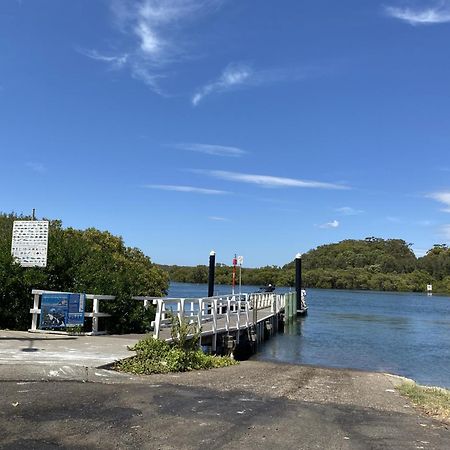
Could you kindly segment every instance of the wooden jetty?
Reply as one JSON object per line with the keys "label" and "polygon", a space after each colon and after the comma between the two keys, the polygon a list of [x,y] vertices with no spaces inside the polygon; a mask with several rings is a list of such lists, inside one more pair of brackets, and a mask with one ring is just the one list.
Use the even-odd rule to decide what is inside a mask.
{"label": "wooden jetty", "polygon": [[172,298],[134,297],[135,300],[143,301],[146,308],[152,303],[156,306],[156,316],[152,324],[154,331],[152,337],[169,341],[173,338],[171,329],[175,316],[181,321],[187,321],[200,331],[200,342],[202,346],[210,347],[212,353],[229,353],[244,347],[251,348],[253,352],[259,344],[281,329],[285,321],[292,320],[294,316],[306,314],[307,310],[303,291],[302,296],[301,309],[297,310],[296,292],[282,294],[261,292],[249,294],[234,294],[219,296],[196,298]]}

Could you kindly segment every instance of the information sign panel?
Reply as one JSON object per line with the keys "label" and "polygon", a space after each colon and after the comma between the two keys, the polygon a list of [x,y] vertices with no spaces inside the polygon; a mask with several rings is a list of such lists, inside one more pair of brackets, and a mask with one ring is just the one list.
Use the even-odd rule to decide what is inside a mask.
{"label": "information sign panel", "polygon": [[12,246],[11,252],[13,257],[19,262],[22,267],[46,267],[47,263],[48,235],[49,221],[14,221],[13,227]]}
{"label": "information sign panel", "polygon": [[84,326],[85,301],[85,294],[68,294],[68,311],[67,326]]}
{"label": "information sign panel", "polygon": [[65,294],[61,293],[42,293],[41,304],[40,327],[41,328],[49,329],[47,328],[62,328],[80,325],[81,327],[84,323],[85,301],[85,294],[73,294],[69,293]]}

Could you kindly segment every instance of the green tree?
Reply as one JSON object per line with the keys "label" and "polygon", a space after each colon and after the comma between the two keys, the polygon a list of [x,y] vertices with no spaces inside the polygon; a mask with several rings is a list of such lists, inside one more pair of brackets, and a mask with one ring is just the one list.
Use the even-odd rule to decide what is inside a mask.
{"label": "green tree", "polygon": [[168,274],[153,264],[139,249],[126,247],[122,238],[91,228],[82,231],[71,228],[63,228],[60,221],[50,221],[49,234],[48,263],[46,268],[22,268],[12,260],[10,253],[12,225],[17,216],[2,214],[0,218],[0,328],[27,329],[30,323],[31,290],[34,288],[48,290],[112,295],[116,296],[116,300],[105,305],[105,311],[112,313],[109,329],[114,332],[142,332],[149,327],[153,310],[144,311],[142,304],[132,300],[132,296],[146,295],[161,296],[167,292],[168,284]]}

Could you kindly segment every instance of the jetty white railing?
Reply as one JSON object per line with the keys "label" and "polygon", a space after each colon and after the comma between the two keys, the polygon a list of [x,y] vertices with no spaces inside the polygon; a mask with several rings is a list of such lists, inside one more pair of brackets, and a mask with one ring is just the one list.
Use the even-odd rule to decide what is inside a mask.
{"label": "jetty white railing", "polygon": [[272,313],[277,313],[284,309],[285,305],[285,294],[265,293],[253,293],[248,295],[248,300],[251,302],[252,306],[259,310],[260,309],[271,308]]}
{"label": "jetty white railing", "polygon": [[[255,293],[253,294],[240,294],[198,298],[166,298],[144,297],[134,297],[135,300],[143,301],[146,309],[152,302],[156,307],[155,319],[152,323],[154,338],[160,338],[162,329],[172,327],[173,319],[176,315],[180,320],[187,319],[190,324],[195,324],[201,330],[203,335],[211,334],[215,336],[222,331],[239,330],[251,326],[255,320],[250,311],[269,309],[271,313],[279,313],[285,306],[284,295],[269,293]],[[237,333],[237,341],[239,338],[239,333]]]}
{"label": "jetty white railing", "polygon": [[[98,318],[111,317],[111,314],[100,312],[100,301],[110,301],[115,300],[115,296],[91,294],[86,294],[85,297],[88,300],[92,300],[92,311],[83,313],[85,318],[92,318],[92,325],[91,330],[93,331],[83,333],[86,335],[97,335],[106,334],[108,331],[98,331]],[[38,329],[39,317],[41,313],[40,303],[42,294],[48,293],[57,294],[71,294],[68,292],[51,291],[34,289],[33,288],[32,293],[34,297],[34,304],[30,311],[32,315],[32,321],[31,328],[27,331],[38,333],[55,333],[60,334],[66,332],[60,331],[44,330]]]}
{"label": "jetty white railing", "polygon": [[[152,323],[153,338],[171,340],[171,335],[165,330],[172,326],[175,316],[180,320],[187,320],[189,324],[194,324],[201,331],[200,336],[212,335],[212,346],[214,352],[217,344],[216,340],[219,333],[247,329],[258,322],[278,313],[289,311],[289,316],[292,317],[297,314],[295,293],[279,294],[265,292],[261,293],[227,295],[197,298],[132,297],[136,300],[143,301],[145,309],[151,304],[156,305],[155,319]],[[258,315],[258,311],[266,311],[268,314]],[[236,335],[237,344],[239,342],[239,331]],[[302,291],[302,303],[304,300],[304,295]]]}
{"label": "jetty white railing", "polygon": [[[195,323],[199,329],[203,329],[205,323],[210,324],[210,331],[213,335],[218,331],[219,327],[228,331],[231,329],[239,329],[244,326],[248,328],[250,321],[250,317],[249,313],[251,306],[247,294],[220,296],[200,298],[153,298],[152,301],[156,308],[155,320],[151,323],[154,328],[154,337],[159,339],[161,329],[172,325],[173,317],[177,316],[179,320],[187,319],[190,324]],[[138,300],[144,300],[144,307],[146,300],[148,305],[149,298],[142,297],[134,298]],[[224,319],[223,324],[219,325],[220,319]]]}

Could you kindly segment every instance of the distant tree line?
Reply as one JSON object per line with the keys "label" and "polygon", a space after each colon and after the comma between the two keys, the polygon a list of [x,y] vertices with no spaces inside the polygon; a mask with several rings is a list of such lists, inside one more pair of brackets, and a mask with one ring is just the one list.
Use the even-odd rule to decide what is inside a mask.
{"label": "distant tree line", "polygon": [[[433,292],[450,293],[450,249],[444,244],[437,244],[422,257],[417,258],[411,249],[411,245],[400,239],[384,239],[369,237],[363,240],[345,240],[337,243],[320,246],[302,255],[303,283],[305,287],[318,288],[424,292],[427,284],[433,284]],[[283,266],[267,266],[259,268],[242,268],[242,283],[252,285],[266,285],[270,283],[280,286],[295,286],[295,263],[293,261]],[[183,266],[160,266],[169,273],[170,280],[180,282],[207,283],[209,267],[200,265],[195,267]],[[232,267],[219,263],[216,268],[216,284],[231,284],[232,276]]]}
{"label": "distant tree line", "polygon": [[168,275],[154,264],[138,249],[125,246],[122,238],[93,228],[82,230],[64,228],[59,220],[50,220],[49,231],[48,264],[46,268],[23,268],[11,258],[11,242],[13,221],[19,219],[31,219],[23,216],[0,214],[0,328],[19,329],[29,329],[31,320],[30,309],[32,305],[31,289],[38,289],[69,292],[115,295],[116,301],[102,303],[103,311],[113,314],[109,324],[109,330],[115,332],[143,332],[150,327],[150,322],[154,317],[154,311],[150,309],[144,312],[142,302],[132,301],[132,296],[144,295],[159,296],[166,294],[168,286]]}

